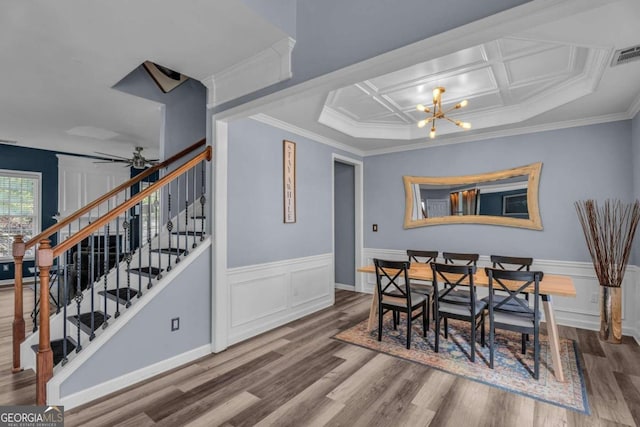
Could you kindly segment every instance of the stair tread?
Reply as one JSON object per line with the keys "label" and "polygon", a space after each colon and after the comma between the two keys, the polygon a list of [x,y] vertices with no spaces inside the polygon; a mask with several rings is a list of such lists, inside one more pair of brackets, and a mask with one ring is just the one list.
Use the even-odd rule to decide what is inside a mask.
{"label": "stair tread", "polygon": [[173,248],[166,247],[164,248],[156,248],[151,250],[152,252],[168,254],[173,254],[171,255],[177,254],[181,254],[185,252],[185,249],[179,248]]}
{"label": "stair tread", "polygon": [[159,275],[163,270],[156,267],[151,266],[151,267],[147,266],[145,267],[139,267],[131,268],[127,271],[131,273],[142,275],[149,277],[149,276],[154,277]]}
{"label": "stair tread", "polygon": [[200,231],[184,231],[180,230],[182,231],[172,231],[172,234],[177,235],[184,235],[186,234],[191,235],[200,236],[204,234],[204,232]]}
{"label": "stair tread", "polygon": [[[106,290],[106,294],[108,298],[114,300],[119,303],[126,304],[127,300],[127,293],[128,295],[128,300],[131,301],[138,293],[138,291],[134,289],[125,287],[123,288]],[[105,295],[105,291],[99,291],[98,293],[101,295]]]}
{"label": "stair tread", "polygon": [[[80,313],[80,328],[88,334],[91,334],[91,318],[92,312],[88,312],[86,313]],[[94,325],[94,331],[98,329],[105,321],[105,317],[103,312],[99,311],[93,311]],[[78,321],[78,315],[73,315],[68,317],[68,320],[72,321],[76,325]],[[107,315],[106,317],[107,321],[111,316]]]}
{"label": "stair tread", "polygon": [[[64,358],[63,349],[63,339],[57,339],[50,342],[51,349],[53,354],[53,366],[55,366],[61,362]],[[67,344],[67,355],[74,351],[76,347],[76,342],[69,337],[66,338]],[[38,344],[36,344],[31,346],[32,350],[36,353],[38,350]]]}

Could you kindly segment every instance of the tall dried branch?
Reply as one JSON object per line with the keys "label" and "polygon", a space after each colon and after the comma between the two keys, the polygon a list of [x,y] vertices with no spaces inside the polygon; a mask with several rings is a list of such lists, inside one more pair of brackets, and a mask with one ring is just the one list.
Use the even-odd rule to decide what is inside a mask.
{"label": "tall dried branch", "polygon": [[613,287],[620,287],[624,277],[624,273],[630,256],[633,240],[640,217],[640,201],[636,201],[627,205],[619,201],[606,200],[603,207],[598,207],[597,201],[591,200],[574,202],[597,276],[601,285]]}

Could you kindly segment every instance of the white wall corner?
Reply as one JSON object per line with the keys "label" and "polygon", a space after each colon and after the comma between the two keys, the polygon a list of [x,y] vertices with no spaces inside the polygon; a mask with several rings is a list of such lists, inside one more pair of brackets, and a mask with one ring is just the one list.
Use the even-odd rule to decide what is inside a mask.
{"label": "white wall corner", "polygon": [[285,37],[264,50],[200,81],[208,88],[208,109],[292,77],[291,60],[292,51],[295,45],[295,38]]}

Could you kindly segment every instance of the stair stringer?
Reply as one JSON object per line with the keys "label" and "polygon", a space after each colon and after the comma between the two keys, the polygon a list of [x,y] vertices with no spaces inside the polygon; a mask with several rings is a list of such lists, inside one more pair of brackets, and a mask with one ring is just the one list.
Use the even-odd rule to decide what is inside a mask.
{"label": "stair stringer", "polygon": [[[67,410],[113,392],[210,353],[210,311],[211,271],[210,266],[212,241],[210,236],[203,241],[169,272],[165,273],[162,279],[150,289],[146,291],[145,296],[128,309],[122,312],[119,319],[103,331],[91,343],[64,366],[55,366],[53,378],[47,383],[47,405],[64,405]],[[173,294],[182,282],[182,290],[195,291],[186,286],[193,286],[194,278],[187,278],[195,274],[201,277],[208,295],[202,295],[202,288],[195,299],[207,305],[204,332],[200,343],[196,343],[189,348],[167,349],[167,344],[156,339],[157,349],[145,344],[140,353],[152,354],[165,352],[164,356],[136,364],[135,343],[115,351],[118,339],[124,334],[130,334],[144,324],[147,313],[162,296],[168,297],[167,291]],[[165,319],[158,319],[161,330],[169,330],[171,314],[167,314]],[[121,360],[111,360],[100,365],[100,358],[115,353]],[[90,382],[85,388],[77,389],[78,378]],[[185,334],[189,325],[182,325],[182,314],[181,319],[181,329],[173,333]],[[140,333],[154,336],[153,331],[145,330]],[[176,298],[170,296],[170,300],[175,304]],[[107,373],[106,365],[112,369]],[[96,381],[87,380],[93,376]],[[167,351],[175,353],[167,356]]]}

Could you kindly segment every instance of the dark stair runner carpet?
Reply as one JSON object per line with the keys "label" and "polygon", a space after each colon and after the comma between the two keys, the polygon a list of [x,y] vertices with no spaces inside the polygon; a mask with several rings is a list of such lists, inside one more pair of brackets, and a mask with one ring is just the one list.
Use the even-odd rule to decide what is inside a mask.
{"label": "dark stair runner carpet", "polygon": [[[108,298],[117,302],[120,304],[126,304],[127,300],[127,293],[129,297],[129,301],[133,300],[138,293],[138,291],[134,289],[124,287],[126,288],[115,289],[111,289],[106,291],[107,298]],[[105,291],[100,291],[99,294],[101,295],[105,295]]]}
{"label": "dark stair runner carpet", "polygon": [[201,231],[178,231],[180,232],[175,231],[171,233],[175,235],[183,235],[187,234],[191,236],[196,235],[194,236],[199,236],[203,235],[203,232]]}
{"label": "dark stair runner carpet", "polygon": [[[80,314],[80,328],[87,334],[91,335],[91,312]],[[104,323],[105,319],[104,313],[100,311],[94,311],[93,315],[94,321],[94,331],[98,329]],[[77,324],[78,316],[74,315],[67,318],[75,325]],[[107,316],[108,320],[111,316]]]}
{"label": "dark stair runner carpet", "polygon": [[206,216],[197,215],[193,216],[193,215],[189,218],[194,219],[206,219]]}
{"label": "dark stair runner carpet", "polygon": [[[63,339],[58,339],[50,342],[51,349],[53,354],[53,365],[55,366],[61,362],[64,358],[63,351]],[[67,355],[74,351],[76,347],[75,341],[68,337],[66,338],[67,344]],[[31,346],[32,350],[37,353],[38,349],[38,344]]]}
{"label": "dark stair runner carpet", "polygon": [[132,268],[128,270],[128,271],[132,273],[137,274],[148,277],[156,277],[160,274],[162,270],[156,267],[150,267],[146,267],[136,268]]}
{"label": "dark stair runner carpet", "polygon": [[181,248],[171,248],[165,247],[167,248],[160,248],[152,249],[152,252],[174,255],[181,255],[183,254],[185,250]]}

